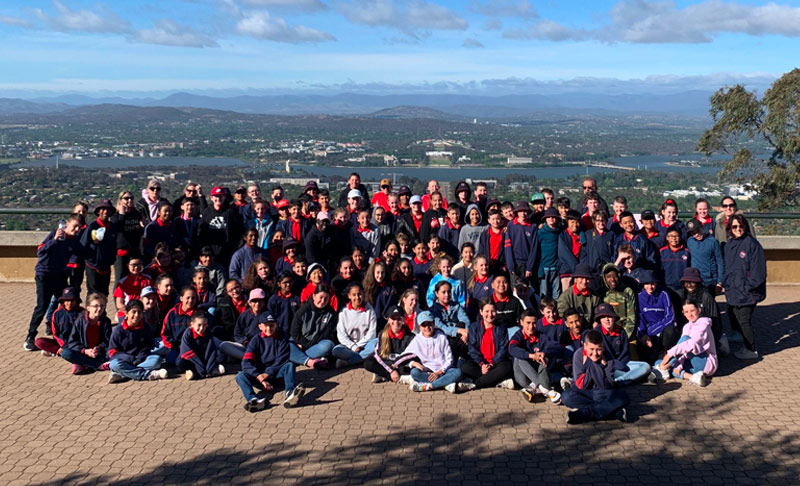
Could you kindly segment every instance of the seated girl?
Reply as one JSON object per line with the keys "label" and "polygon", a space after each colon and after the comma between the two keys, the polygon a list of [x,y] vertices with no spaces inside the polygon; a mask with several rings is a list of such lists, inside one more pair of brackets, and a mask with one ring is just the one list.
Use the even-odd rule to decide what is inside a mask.
{"label": "seated girl", "polygon": [[223,353],[235,361],[240,361],[244,355],[248,343],[252,338],[258,334],[258,323],[259,315],[264,311],[266,303],[266,297],[264,291],[258,288],[250,291],[247,309],[237,317],[233,333],[233,341],[225,341],[220,344],[220,348]]}
{"label": "seated girl", "polygon": [[420,392],[431,391],[444,388],[451,393],[471,389],[465,384],[456,382],[462,377],[461,369],[453,366],[453,355],[448,338],[442,331],[434,326],[434,317],[430,312],[424,311],[418,314],[418,324],[420,331],[414,338],[405,350],[405,354],[394,363],[399,364],[410,360],[412,382],[410,386],[410,390]]}
{"label": "seated girl", "polygon": [[335,335],[338,316],[336,312],[330,305],[332,290],[326,283],[318,285],[309,301],[301,307],[295,315],[291,327],[290,360],[296,364],[316,368],[326,368],[328,364],[327,357],[334,346],[333,340]]}
{"label": "seated girl", "polygon": [[178,368],[184,373],[187,380],[225,374],[225,367],[221,364],[223,356],[219,350],[219,340],[209,332],[209,316],[204,312],[199,310],[192,315],[189,330],[183,334],[180,347],[180,356],[177,363]]}
{"label": "seated girl", "polygon": [[430,307],[435,300],[434,291],[436,284],[441,281],[448,281],[451,285],[451,301],[457,303],[462,306],[466,306],[466,295],[460,281],[451,275],[451,271],[453,264],[453,260],[449,255],[444,255],[439,258],[439,263],[437,268],[438,272],[434,275],[429,284],[426,297],[427,303]]}
{"label": "seated girl", "polygon": [[65,288],[58,300],[58,306],[52,316],[50,321],[52,337],[42,337],[35,340],[36,347],[41,350],[42,355],[47,357],[60,356],[66,341],[69,337],[75,320],[83,314],[84,310],[80,305],[81,300],[79,296],[79,291],[72,288]]}
{"label": "seated girl", "polygon": [[105,295],[94,293],[87,297],[86,312],[77,318],[74,323],[68,339],[63,347],[61,357],[73,364],[71,374],[81,374],[89,370],[109,370],[109,364],[106,357],[111,333],[111,323],[105,312],[106,304]]}
{"label": "seated girl", "polygon": [[454,354],[458,357],[467,356],[467,350],[466,343],[467,343],[469,319],[465,309],[460,304],[456,303],[451,300],[451,283],[443,279],[434,286],[434,293],[436,300],[430,307],[430,312],[434,317],[436,327],[444,332],[449,338],[450,345]]}
{"label": "seated girl", "polygon": [[376,335],[377,317],[373,308],[365,299],[363,287],[358,283],[352,283],[348,288],[347,293],[349,304],[340,311],[337,326],[337,337],[340,344],[333,347],[332,353],[336,359],[336,368],[342,368],[361,363],[364,359],[373,354],[377,341]]}
{"label": "seated girl", "polygon": [[514,383],[512,379],[512,364],[509,358],[508,350],[509,342],[507,329],[496,325],[496,304],[491,301],[486,301],[481,304],[479,320],[469,326],[468,341],[468,355],[462,362],[460,366],[463,375],[474,380],[474,383],[466,383],[466,389],[483,388],[494,386],[514,390]]}
{"label": "seated girl", "polygon": [[372,356],[367,357],[364,361],[364,368],[373,374],[371,382],[376,383],[391,381],[395,383],[408,384],[412,381],[410,377],[406,378],[405,382],[401,382],[401,377],[409,375],[408,364],[397,364],[398,360],[405,351],[410,342],[414,339],[414,335],[406,324],[403,310],[397,306],[392,306],[386,315],[387,325],[380,334],[379,341]]}
{"label": "seated girl", "polygon": [[[269,297],[266,304],[266,312],[275,317],[281,330],[285,336],[289,336],[291,323],[294,316],[301,304],[301,298],[292,292],[292,277],[288,274],[281,274],[278,279],[276,293]],[[312,263],[312,267],[308,273],[313,274],[316,269]]]}
{"label": "seated girl", "polygon": [[178,359],[181,339],[184,333],[189,327],[190,320],[196,309],[197,301],[197,293],[193,287],[184,287],[180,293],[180,301],[169,311],[164,319],[161,335],[162,340],[161,347],[156,351],[161,355],[165,357],[165,361],[171,365],[175,365]]}
{"label": "seated girl", "polygon": [[682,311],[688,322],[684,325],[681,336],[676,345],[668,350],[662,360],[657,361],[652,374],[656,378],[667,379],[670,375],[683,380],[687,380],[692,384],[703,387],[709,383],[708,378],[716,372],[718,363],[715,341],[711,329],[711,319],[704,317],[700,317],[700,308],[697,302],[690,299],[683,306]]}
{"label": "seated girl", "polygon": [[108,380],[110,384],[122,382],[131,379],[139,381],[146,380],[158,380],[167,378],[168,374],[167,369],[159,368],[164,359],[157,354],[151,353],[153,330],[145,324],[143,319],[144,307],[140,300],[130,300],[126,306],[126,314],[121,323],[112,330],[108,351],[111,373]]}

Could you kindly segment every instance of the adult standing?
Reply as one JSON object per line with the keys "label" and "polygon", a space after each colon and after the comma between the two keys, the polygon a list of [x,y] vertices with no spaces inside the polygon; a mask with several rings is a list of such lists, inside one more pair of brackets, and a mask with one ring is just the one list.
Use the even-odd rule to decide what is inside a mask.
{"label": "adult standing", "polygon": [[213,249],[217,261],[224,266],[228,265],[232,254],[239,242],[242,232],[242,225],[239,211],[230,205],[231,196],[227,188],[217,186],[212,189],[211,196],[212,204],[201,213],[200,239],[202,244],[209,246]]}
{"label": "adult standing", "polygon": [[142,222],[142,215],[135,206],[133,200],[133,194],[129,191],[123,191],[119,195],[115,214],[111,217],[111,221],[117,230],[117,258],[114,265],[115,281],[115,287],[119,280],[127,275],[128,271],[128,263],[132,255],[138,255],[144,228]]}
{"label": "adult standing", "polygon": [[722,212],[716,216],[716,227],[715,236],[720,244],[723,248],[728,239],[728,235],[727,228],[731,217],[737,214],[742,215],[742,211],[738,209],[736,201],[731,196],[726,196],[721,201]]}
{"label": "adult standing", "polygon": [[[430,199],[434,193],[439,192],[441,195],[440,189],[440,185],[437,180],[431,180],[428,184],[427,189],[427,193],[422,196],[422,208],[424,212],[428,211],[430,204]],[[442,200],[441,209],[446,210],[448,206],[446,198],[442,195]]]}
{"label": "adult standing", "polygon": [[582,204],[582,214],[588,210],[586,202],[587,197],[591,192],[597,193],[598,197],[599,208],[604,210],[606,214],[610,214],[608,205],[604,199],[599,195],[597,181],[592,177],[585,177],[583,181],[583,186],[584,196]]}
{"label": "adult standing", "polygon": [[194,205],[194,209],[192,215],[194,218],[198,218],[201,212],[209,206],[205,196],[202,193],[202,188],[200,184],[188,182],[185,187],[182,195],[175,200],[172,205],[174,215],[178,215],[182,214],[182,206],[184,201],[188,199],[193,201]]}
{"label": "adult standing", "polygon": [[170,203],[166,198],[162,197],[162,187],[160,182],[156,179],[150,179],[145,189],[142,190],[142,198],[136,202],[136,209],[142,214],[142,221],[144,226],[157,219],[159,205],[163,202]]}
{"label": "adult standing", "polygon": [[391,209],[389,205],[389,196],[392,191],[392,185],[390,179],[385,178],[380,181],[380,191],[376,192],[373,196],[371,202],[372,207],[376,207],[378,206],[383,207],[385,211],[389,212]]}
{"label": "adult standing", "polygon": [[766,298],[766,260],[763,248],[751,234],[749,223],[742,214],[733,214],[728,221],[727,230],[727,242],[724,253],[724,271],[723,284],[728,305],[728,314],[732,329],[741,333],[745,346],[734,354],[738,359],[749,360],[760,358],[756,348],[751,316],[757,304]]}
{"label": "adult standing", "polygon": [[111,271],[117,256],[116,230],[110,219],[116,211],[110,200],[104,199],[95,208],[94,213],[98,219],[89,223],[81,238],[81,244],[84,248],[85,256],[87,292],[91,294],[96,292],[108,297]]}

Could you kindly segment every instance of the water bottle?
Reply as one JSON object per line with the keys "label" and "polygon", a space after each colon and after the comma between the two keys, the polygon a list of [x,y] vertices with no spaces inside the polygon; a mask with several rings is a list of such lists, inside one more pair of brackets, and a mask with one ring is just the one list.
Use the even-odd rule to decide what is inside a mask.
{"label": "water bottle", "polygon": [[[65,230],[67,221],[66,220],[62,218],[61,220],[60,218],[58,225],[58,229],[62,230],[63,231]],[[59,240],[64,240],[66,236],[62,235],[59,239],[58,237]]]}

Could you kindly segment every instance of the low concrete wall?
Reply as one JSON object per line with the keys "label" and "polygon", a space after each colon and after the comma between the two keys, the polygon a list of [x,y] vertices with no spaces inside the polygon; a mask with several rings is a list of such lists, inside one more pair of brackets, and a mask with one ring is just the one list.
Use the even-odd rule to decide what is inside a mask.
{"label": "low concrete wall", "polygon": [[[43,239],[47,236],[47,232],[25,231],[0,231],[0,282],[32,282],[34,278],[34,268],[37,260],[36,249]],[[790,236],[760,236],[759,241],[764,247],[767,258],[768,274],[768,283],[800,283],[800,237]]]}

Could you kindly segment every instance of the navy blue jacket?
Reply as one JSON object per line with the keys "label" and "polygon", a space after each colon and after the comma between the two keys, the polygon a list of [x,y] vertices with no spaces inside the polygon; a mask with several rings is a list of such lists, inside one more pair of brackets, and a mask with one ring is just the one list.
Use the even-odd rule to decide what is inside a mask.
{"label": "navy blue jacket", "polygon": [[623,244],[628,244],[633,248],[636,266],[652,270],[657,270],[658,266],[656,248],[653,243],[640,233],[635,233],[632,239],[628,240],[624,232],[616,237],[614,254],[617,255],[619,246]]}
{"label": "navy blue jacket", "polygon": [[606,360],[607,364],[604,367],[600,362],[595,362],[587,358],[584,364],[584,351],[581,347],[573,354],[573,375],[574,383],[577,388],[582,390],[601,389],[609,389],[614,388],[614,372],[616,368],[614,360]]}
{"label": "navy blue jacket", "polygon": [[81,244],[84,248],[86,265],[91,268],[103,271],[109,270],[116,260],[117,252],[117,239],[115,226],[109,222],[105,227],[105,234],[102,241],[98,242],[94,242],[91,235],[92,231],[102,227],[98,219],[89,223],[88,224],[81,238]]}
{"label": "navy blue jacket", "polygon": [[[285,220],[279,220],[274,231],[282,231],[287,239],[290,238],[294,238],[292,230],[293,223],[290,217]],[[301,215],[299,219],[300,237],[299,241],[301,246],[298,252],[304,251],[304,241],[307,234],[311,227],[308,220],[304,219]]]}
{"label": "navy blue jacket", "polygon": [[169,311],[164,319],[163,326],[161,333],[163,343],[168,348],[173,349],[178,349],[180,344],[183,333],[189,328],[191,318],[194,313],[194,309],[187,312],[182,311],[182,304],[179,302]]}
{"label": "navy blue jacket", "polygon": [[[142,253],[145,261],[151,261],[155,253],[155,247],[160,243],[166,243],[170,249],[176,247],[176,227],[172,221],[165,223],[158,219],[151,222],[145,227],[143,236],[141,241]],[[184,250],[189,250],[189,247]]]}
{"label": "navy blue jacket", "polygon": [[565,329],[566,329],[561,318],[555,323],[546,323],[543,317],[536,322],[537,331],[539,334],[540,346],[547,356],[560,356],[562,351],[561,341],[561,337]]}
{"label": "navy blue jacket", "polygon": [[273,316],[278,323],[279,327],[285,335],[289,335],[292,321],[301,304],[300,299],[297,295],[292,295],[288,297],[283,296],[279,290],[269,298],[266,304],[265,312]]}
{"label": "navy blue jacket", "polygon": [[153,329],[149,326],[143,323],[138,329],[130,329],[125,319],[121,324],[113,328],[110,339],[108,352],[109,358],[131,363],[135,365],[140,363],[146,359],[153,347]]}
{"label": "navy blue jacket", "polygon": [[[478,364],[487,363],[481,352],[481,341],[486,330],[481,322],[471,323],[468,329],[468,338],[467,343],[469,358]],[[496,365],[508,359],[509,345],[508,332],[505,327],[498,326],[494,326],[491,330],[494,341],[495,354],[489,364]]]}
{"label": "navy blue jacket", "polygon": [[572,238],[569,231],[565,230],[559,234],[558,243],[559,275],[569,275],[574,271],[575,267],[584,257],[586,249],[586,242],[584,233],[579,234],[581,247],[577,256],[573,253],[572,244]]}
{"label": "navy blue jacket", "polygon": [[109,342],[112,330],[110,320],[105,316],[101,316],[98,321],[98,330],[97,343],[93,346],[90,345],[87,335],[87,328],[89,324],[88,317],[84,314],[75,320],[68,339],[64,347],[79,352],[84,349],[91,348],[95,346],[99,346],[105,350],[109,347]]}
{"label": "navy blue jacket", "polygon": [[[667,245],[666,240],[666,234],[669,227],[664,225],[662,220],[656,221],[655,229],[659,232],[658,236],[652,238],[651,241],[655,244],[657,248],[661,248]],[[679,229],[681,241],[685,243],[687,239],[687,232],[684,223],[678,219],[674,225]]]}
{"label": "navy blue jacket", "polygon": [[74,323],[79,317],[83,315],[84,309],[79,306],[71,311],[68,311],[61,306],[60,305],[52,315],[51,322],[52,337],[58,342],[59,346],[63,348],[70,337]]}
{"label": "navy blue jacket", "polygon": [[252,310],[248,308],[237,317],[233,335],[235,341],[246,346],[254,336],[257,336],[260,331],[258,325],[262,317],[266,317],[265,313],[257,314],[253,314]]}
{"label": "navy blue jacket", "polygon": [[457,228],[452,226],[448,218],[440,228],[438,232],[438,235],[442,244],[442,249],[449,255],[455,259],[458,260],[460,256],[460,248],[458,248],[458,243],[462,226]]}
{"label": "navy blue jacket", "polygon": [[607,361],[615,360],[619,370],[625,370],[630,359],[629,338],[625,330],[615,324],[611,331],[606,331],[600,324],[596,324],[595,329],[602,334],[604,350],[604,359]]}
{"label": "navy blue jacket", "polygon": [[601,235],[594,230],[589,230],[584,233],[586,239],[586,243],[584,263],[588,264],[594,272],[599,274],[606,263],[613,263],[615,260],[615,244],[616,234],[611,231],[607,231]]}
{"label": "navy blue jacket", "polygon": [[680,280],[683,274],[685,268],[692,266],[691,255],[685,246],[681,246],[678,250],[674,251],[667,246],[660,249],[660,258],[662,270],[662,280],[668,287],[674,290],[680,290],[683,286]]}
{"label": "navy blue jacket", "polygon": [[60,240],[54,239],[55,231],[51,231],[39,246],[37,250],[37,255],[38,259],[35,268],[35,275],[40,276],[45,276],[58,273],[64,273],[68,271],[67,265],[74,254],[81,254],[83,250],[78,237],[67,238]]}
{"label": "navy blue jacket", "polygon": [[521,329],[516,331],[509,341],[509,353],[511,357],[522,360],[529,361],[529,354],[539,352],[543,352],[547,360],[556,359],[561,355],[561,349],[558,345],[556,349],[551,349],[548,354],[547,343],[542,336],[537,330],[534,336],[526,336]]}
{"label": "navy blue jacket", "polygon": [[736,306],[754,305],[766,298],[766,280],[767,274],[765,253],[759,242],[750,236],[739,238],[732,238],[728,240],[724,248],[724,255],[725,261],[723,282],[727,303]]}
{"label": "navy blue jacket", "polygon": [[199,248],[200,236],[200,221],[199,217],[195,217],[190,220],[184,220],[181,215],[172,220],[174,245],[181,245],[188,254],[196,254],[191,250]]}
{"label": "navy blue jacket", "polygon": [[195,287],[198,297],[197,304],[197,309],[206,312],[211,308],[215,308],[217,299],[216,295],[213,290],[207,288],[206,291],[202,292],[197,291],[197,288]]}
{"label": "navy blue jacket", "polygon": [[506,226],[506,232],[504,246],[504,256],[509,272],[516,273],[516,267],[519,265],[524,265],[526,271],[530,271],[535,275],[537,272],[537,267],[539,247],[538,238],[538,228],[532,224],[528,223],[519,223],[516,219]]}
{"label": "navy blue jacket", "polygon": [[267,337],[262,331],[252,339],[248,345],[242,361],[242,371],[247,375],[256,379],[258,375],[265,373],[271,378],[276,376],[282,366],[289,362],[290,350],[288,336],[277,328],[275,336]]}
{"label": "navy blue jacket", "polygon": [[218,344],[218,340],[212,336],[212,333],[207,331],[205,335],[199,335],[191,328],[182,334],[180,349],[180,359],[191,362],[195,369],[201,375],[208,376],[217,369],[220,362]]}
{"label": "navy blue jacket", "polygon": [[502,239],[500,244],[498,258],[497,260],[493,260],[491,254],[490,238],[491,226],[487,226],[485,230],[481,232],[478,242],[478,245],[476,254],[485,256],[490,262],[502,265],[505,265],[505,248],[506,234],[502,231]]}

